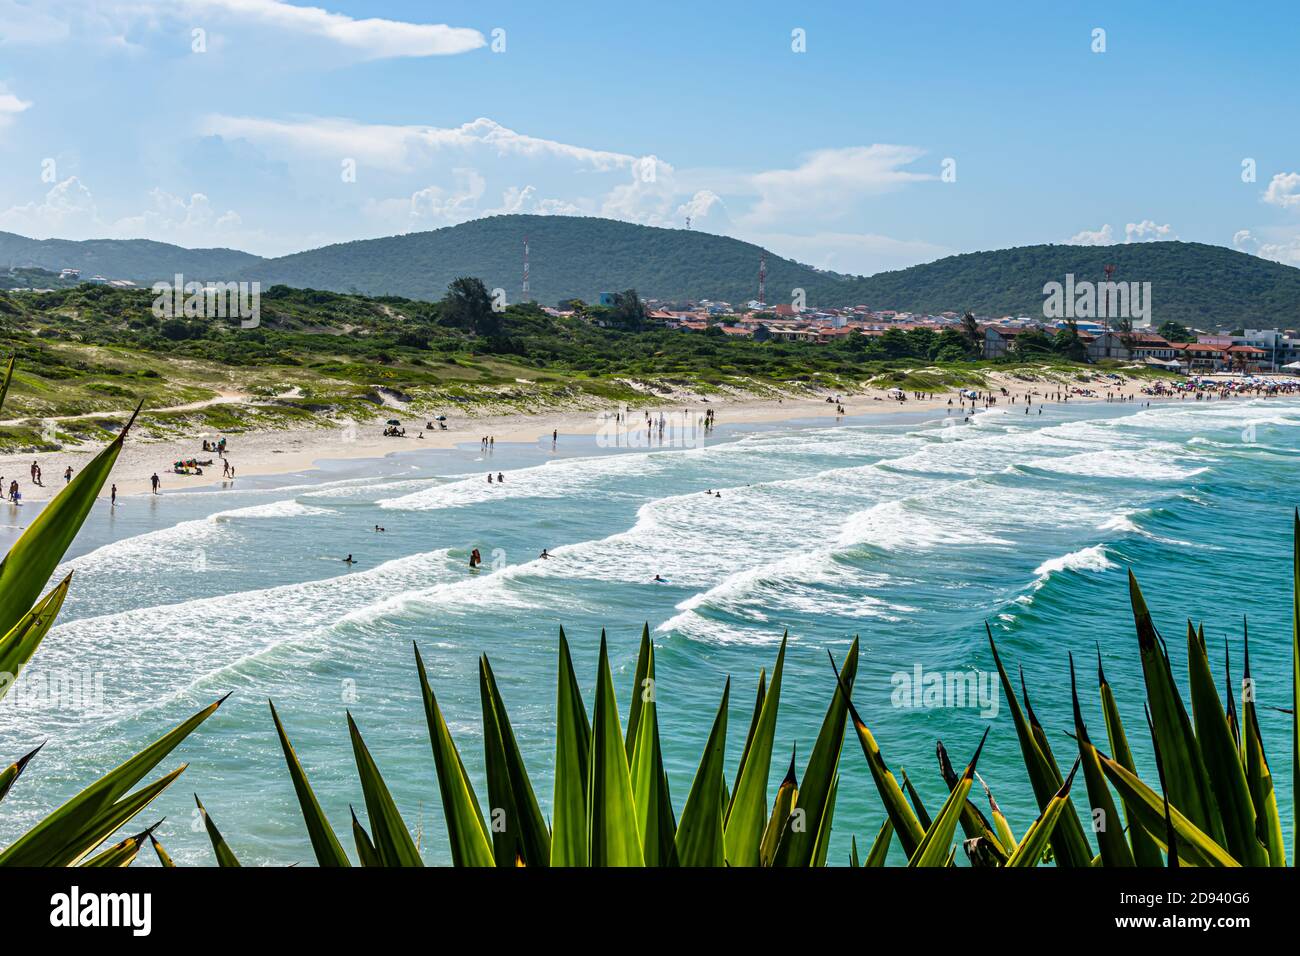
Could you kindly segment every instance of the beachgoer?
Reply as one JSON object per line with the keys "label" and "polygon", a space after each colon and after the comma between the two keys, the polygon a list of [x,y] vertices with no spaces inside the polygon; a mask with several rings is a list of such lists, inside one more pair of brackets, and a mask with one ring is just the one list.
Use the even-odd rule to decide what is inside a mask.
{"label": "beachgoer", "polygon": [[667,583],[657,572],[653,579],[654,582],[663,583]]}
{"label": "beachgoer", "polygon": [[348,554],[346,558],[344,559],[344,563],[350,565],[356,563],[352,555],[353,554]]}
{"label": "beachgoer", "polygon": [[540,553],[539,558],[544,559],[549,559],[550,555],[549,554],[548,549],[544,548]]}
{"label": "beachgoer", "polygon": [[493,474],[489,472],[487,476],[487,481],[489,485],[493,484],[494,480]]}
{"label": "beachgoer", "polygon": [[498,472],[497,477],[497,483],[504,483],[504,476],[502,472]]}
{"label": "beachgoer", "polygon": [[152,493],[157,494],[159,493],[160,480],[158,474],[154,473],[151,478]]}
{"label": "beachgoer", "polygon": [[111,506],[115,506],[115,503],[117,495],[117,488],[115,483],[111,485],[110,498]]}

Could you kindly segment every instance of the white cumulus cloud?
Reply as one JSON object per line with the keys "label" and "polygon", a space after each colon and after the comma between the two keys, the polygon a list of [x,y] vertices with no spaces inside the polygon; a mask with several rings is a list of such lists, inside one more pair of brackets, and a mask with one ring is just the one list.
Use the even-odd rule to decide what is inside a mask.
{"label": "white cumulus cloud", "polygon": [[1099,230],[1084,230],[1077,233],[1069,239],[1068,244],[1093,246],[1102,245],[1109,245],[1114,243],[1114,237],[1113,230],[1110,224],[1104,224]]}
{"label": "white cumulus cloud", "polygon": [[1280,173],[1273,176],[1263,196],[1264,202],[1284,208],[1288,208],[1300,206],[1300,173]]}

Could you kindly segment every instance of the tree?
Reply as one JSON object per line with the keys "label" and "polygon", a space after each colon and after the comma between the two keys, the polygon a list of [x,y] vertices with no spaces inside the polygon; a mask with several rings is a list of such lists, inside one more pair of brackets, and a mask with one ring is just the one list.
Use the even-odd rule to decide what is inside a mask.
{"label": "tree", "polygon": [[610,319],[612,326],[628,331],[640,331],[646,326],[647,312],[635,289],[629,289],[619,294],[617,304],[611,312]]}
{"label": "tree", "polygon": [[892,327],[886,330],[880,338],[880,343],[888,357],[893,358],[913,357],[912,345],[906,333],[896,327]]}
{"label": "tree", "polygon": [[1077,325],[1073,320],[1069,320],[1066,325],[1059,327],[1052,340],[1052,350],[1068,359],[1081,362],[1086,358],[1086,347],[1079,335]]}
{"label": "tree", "polygon": [[983,350],[982,336],[979,325],[973,314],[968,310],[963,317],[961,325],[961,334],[966,344],[968,353],[972,355],[980,355]]}
{"label": "tree", "polygon": [[444,323],[459,328],[465,329],[478,336],[489,338],[499,336],[501,332],[500,314],[494,310],[492,298],[481,279],[471,277],[460,277],[450,282],[446,295],[441,303],[441,312]]}
{"label": "tree", "polygon": [[1158,330],[1158,334],[1170,342],[1184,343],[1194,340],[1194,333],[1186,326],[1171,320],[1163,323]]}
{"label": "tree", "polygon": [[1012,345],[1015,355],[1019,357],[1026,357],[1036,355],[1045,355],[1053,350],[1053,341],[1043,331],[1036,329],[1027,329],[1019,334],[1015,339]]}

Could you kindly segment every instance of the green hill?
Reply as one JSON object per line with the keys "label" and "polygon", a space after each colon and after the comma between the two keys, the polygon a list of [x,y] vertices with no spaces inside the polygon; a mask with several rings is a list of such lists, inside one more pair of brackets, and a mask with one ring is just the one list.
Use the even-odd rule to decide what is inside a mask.
{"label": "green hill", "polygon": [[195,281],[217,280],[260,261],[261,257],[232,249],[190,249],[151,240],[33,240],[12,233],[0,232],[0,269],[41,268],[57,273],[64,268],[80,269],[84,279],[99,274],[111,279],[127,279],[144,285],[160,280],[169,280],[178,272]]}
{"label": "green hill", "polygon": [[[571,296],[594,302],[599,293],[635,288],[643,297],[675,300],[713,298],[741,304],[757,297],[760,247],[733,239],[694,231],[656,228],[600,218],[510,215],[485,218],[434,231],[339,244],[258,263],[240,275],[270,283],[416,298],[441,298],[450,280],[466,274],[481,278],[489,288],[503,288],[512,303],[521,297],[524,236],[529,238],[531,298],[552,305]],[[768,297],[779,291],[783,302],[795,287],[805,288],[809,302],[841,303],[853,285],[853,280],[768,254]]]}
{"label": "green hill", "polygon": [[1106,246],[1040,245],[957,255],[898,271],[877,274],[857,284],[865,301],[873,307],[933,311],[965,308],[984,315],[1018,314],[1042,315],[1043,285],[1050,281],[1064,282],[1068,272],[1078,280],[1103,281],[1105,265],[1115,264],[1114,281],[1151,282],[1154,326],[1169,320],[1204,328],[1294,328],[1300,325],[1300,269],[1215,245],[1181,242],[1152,242]]}

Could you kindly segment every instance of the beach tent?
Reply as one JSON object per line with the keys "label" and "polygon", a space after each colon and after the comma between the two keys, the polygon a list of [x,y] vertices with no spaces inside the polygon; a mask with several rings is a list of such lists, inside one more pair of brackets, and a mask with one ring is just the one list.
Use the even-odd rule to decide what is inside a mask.
{"label": "beach tent", "polygon": [[1300,369],[1300,361],[1290,363],[1282,366],[1283,369]]}
{"label": "beach tent", "polygon": [[401,424],[400,420],[393,419],[389,419],[386,424],[396,426]]}
{"label": "beach tent", "polygon": [[898,396],[902,396],[904,393],[900,388],[894,387],[887,390],[887,395],[893,397]]}

